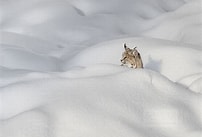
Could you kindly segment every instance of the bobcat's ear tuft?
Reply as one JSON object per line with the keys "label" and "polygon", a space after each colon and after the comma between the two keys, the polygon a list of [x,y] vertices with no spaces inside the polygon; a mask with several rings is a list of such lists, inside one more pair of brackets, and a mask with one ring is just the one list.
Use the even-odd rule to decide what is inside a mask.
{"label": "bobcat's ear tuft", "polygon": [[134,49],[138,48],[136,47],[132,48]]}
{"label": "bobcat's ear tuft", "polygon": [[125,42],[124,45],[125,50],[127,47]]}

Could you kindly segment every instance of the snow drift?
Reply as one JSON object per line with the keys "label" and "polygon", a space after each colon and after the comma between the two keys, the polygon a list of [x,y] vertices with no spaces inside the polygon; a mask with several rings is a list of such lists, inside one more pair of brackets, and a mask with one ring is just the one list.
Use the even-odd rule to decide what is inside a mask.
{"label": "snow drift", "polygon": [[[38,0],[32,1],[18,0],[17,2],[11,1],[1,1],[0,16],[1,20],[0,35],[0,137],[87,137],[91,136],[102,137],[149,137],[165,137],[200,137],[202,133],[202,78],[201,23],[201,0],[138,0],[130,1],[112,0],[108,1],[88,0],[84,1],[78,0]],[[125,66],[120,66],[120,60],[124,42],[131,48],[136,46],[143,59],[144,69],[132,69]]]}

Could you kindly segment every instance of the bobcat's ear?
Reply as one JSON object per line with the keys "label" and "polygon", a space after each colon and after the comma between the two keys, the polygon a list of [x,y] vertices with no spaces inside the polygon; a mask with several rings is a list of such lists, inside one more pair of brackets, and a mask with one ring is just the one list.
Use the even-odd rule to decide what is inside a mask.
{"label": "bobcat's ear", "polygon": [[135,50],[137,47],[132,48]]}
{"label": "bobcat's ear", "polygon": [[125,50],[127,47],[125,42],[124,45]]}

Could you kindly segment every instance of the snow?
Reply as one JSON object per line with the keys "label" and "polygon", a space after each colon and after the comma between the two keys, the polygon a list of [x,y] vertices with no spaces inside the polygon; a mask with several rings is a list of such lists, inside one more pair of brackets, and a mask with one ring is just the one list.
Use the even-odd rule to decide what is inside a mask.
{"label": "snow", "polygon": [[[202,29],[201,25],[202,21],[201,15],[202,17],[201,8],[201,1],[197,0],[186,4],[179,9],[178,9],[174,12],[172,12],[168,15],[166,15],[166,20],[164,20],[165,16],[165,15],[163,15],[157,18],[156,20],[162,20],[161,24],[159,24],[152,28],[151,30],[147,31],[145,35],[143,36],[149,36],[151,37],[165,39],[177,41],[182,41],[186,43],[190,43],[193,44],[198,45],[197,48],[202,49],[201,45]],[[163,17],[163,21],[162,19]]]}
{"label": "snow", "polygon": [[[0,137],[120,137],[202,137],[202,131],[202,61],[202,29],[202,0],[196,0],[111,0],[100,1],[96,0],[21,0],[14,1],[9,0],[0,2],[0,83]],[[133,69],[126,66],[120,66],[120,61],[124,42],[131,48],[136,47],[141,55],[145,69]]]}

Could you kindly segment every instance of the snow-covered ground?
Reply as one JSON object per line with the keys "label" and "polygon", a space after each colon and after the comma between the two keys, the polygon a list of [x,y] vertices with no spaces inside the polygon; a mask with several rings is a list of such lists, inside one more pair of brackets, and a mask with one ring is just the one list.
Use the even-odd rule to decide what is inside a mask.
{"label": "snow-covered ground", "polygon": [[[202,0],[0,0],[0,137],[202,137],[202,132],[202,18]],[[142,57],[144,69],[133,69],[126,66],[120,66],[120,60],[124,42],[131,48],[136,46]]]}

